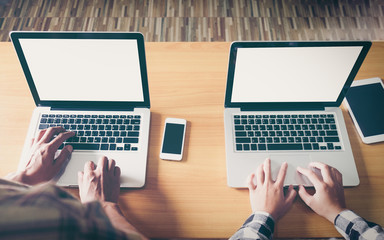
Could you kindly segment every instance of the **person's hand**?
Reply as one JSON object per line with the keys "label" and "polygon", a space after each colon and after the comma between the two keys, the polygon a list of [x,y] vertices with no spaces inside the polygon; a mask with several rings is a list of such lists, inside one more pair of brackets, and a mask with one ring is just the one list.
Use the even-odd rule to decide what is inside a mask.
{"label": "person's hand", "polygon": [[257,211],[261,211],[268,212],[273,217],[275,221],[279,220],[290,208],[296,195],[296,192],[291,184],[289,187],[285,197],[284,194],[284,187],[283,189],[287,168],[287,162],[283,163],[279,171],[276,181],[272,181],[271,170],[271,166],[270,159],[266,159],[264,163],[260,165],[257,169],[257,185],[254,184],[255,173],[252,173],[248,178],[248,185],[252,210],[253,212]]}
{"label": "person's hand", "polygon": [[346,209],[343,185],[342,182],[342,174],[338,170],[323,163],[317,162],[312,162],[309,166],[319,169],[321,172],[322,179],[313,172],[312,170],[299,167],[297,169],[300,173],[307,177],[312,183],[316,191],[314,195],[309,194],[304,187],[300,184],[299,194],[303,201],[315,212],[328,220],[333,223],[337,215],[342,211]]}
{"label": "person's hand", "polygon": [[75,132],[66,132],[65,128],[58,127],[54,127],[39,131],[38,138],[32,139],[30,151],[31,155],[27,164],[23,170],[15,174],[13,180],[21,182],[25,184],[34,185],[52,180],[60,171],[66,161],[70,156],[73,150],[72,146],[65,146],[61,151],[57,158],[55,158],[56,152],[62,143],[69,138],[74,136]]}
{"label": "person's hand", "polygon": [[121,172],[119,167],[115,166],[115,161],[111,159],[109,161],[107,157],[102,157],[99,161],[96,168],[94,162],[87,162],[84,167],[84,172],[79,172],[78,175],[79,195],[82,203],[93,201],[108,202],[117,203],[120,191],[120,176]]}

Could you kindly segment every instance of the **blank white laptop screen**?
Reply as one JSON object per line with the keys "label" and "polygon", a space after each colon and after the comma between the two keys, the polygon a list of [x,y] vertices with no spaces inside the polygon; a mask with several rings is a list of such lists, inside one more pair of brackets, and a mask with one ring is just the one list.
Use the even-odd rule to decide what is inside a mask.
{"label": "blank white laptop screen", "polygon": [[280,47],[268,48],[238,48],[237,53],[233,84],[232,98],[232,102],[335,102],[339,95],[363,47],[290,47],[284,48]]}
{"label": "blank white laptop screen", "polygon": [[19,39],[40,99],[40,100],[57,101],[108,101],[139,102],[144,101],[138,51],[137,41],[129,39],[116,40],[90,39]]}

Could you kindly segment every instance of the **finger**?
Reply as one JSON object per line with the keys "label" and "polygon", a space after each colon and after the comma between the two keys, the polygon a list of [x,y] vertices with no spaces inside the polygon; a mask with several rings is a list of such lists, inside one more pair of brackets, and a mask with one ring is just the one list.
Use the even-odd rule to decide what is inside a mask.
{"label": "finger", "polygon": [[254,183],[254,181],[255,173],[253,173],[249,175],[247,181],[247,183],[249,191],[251,191],[255,189],[256,187]]}
{"label": "finger", "polygon": [[62,166],[67,160],[70,156],[73,150],[73,147],[69,145],[63,148],[59,155],[55,160],[55,166],[60,169]]}
{"label": "finger", "polygon": [[284,183],[285,179],[288,166],[287,162],[284,162],[281,166],[276,180],[276,184],[280,185],[282,187]]}
{"label": "finger", "polygon": [[65,129],[61,127],[50,127],[52,128],[48,128],[45,132],[41,139],[41,142],[43,142],[47,143],[51,141],[54,136],[64,131],[65,131]]}
{"label": "finger", "polygon": [[84,172],[80,171],[78,173],[78,181],[79,189],[82,184],[83,180]]}
{"label": "finger", "polygon": [[108,166],[108,158],[106,156],[102,156],[104,157],[101,157],[98,163],[96,170],[98,170],[102,172],[107,172]]}
{"label": "finger", "polygon": [[34,145],[35,139],[36,138],[32,138],[30,142],[30,148]]}
{"label": "finger", "polygon": [[336,173],[334,173],[336,177],[336,180],[342,187],[343,183],[342,178],[343,180],[342,175],[337,169],[334,168],[335,172]]}
{"label": "finger", "polygon": [[108,161],[108,171],[113,173],[114,172],[115,164],[115,160],[111,159]]}
{"label": "finger", "polygon": [[121,170],[117,165],[114,170],[114,173],[115,177],[119,178],[120,179],[121,174]]}
{"label": "finger", "polygon": [[269,158],[267,158],[264,163],[264,170],[265,176],[265,180],[272,180],[271,171],[271,163]]}
{"label": "finger", "polygon": [[62,143],[68,139],[69,138],[74,136],[76,134],[73,132],[61,132],[58,136],[51,141],[50,144],[54,149],[58,149]]}
{"label": "finger", "polygon": [[91,161],[89,161],[85,163],[84,168],[84,173],[86,173],[91,172],[95,170],[95,166],[93,162]]}
{"label": "finger", "polygon": [[332,173],[332,169],[329,165],[319,162],[311,162],[309,165],[309,166],[317,168],[320,170],[322,177],[324,181],[324,182],[329,183],[332,181],[333,181]]}
{"label": "finger", "polygon": [[46,132],[48,130],[46,129],[39,131],[37,138],[37,141],[40,141]]}
{"label": "finger", "polygon": [[257,169],[257,185],[262,184],[264,184],[265,177],[263,169],[264,167],[263,165],[265,164],[261,164]]}
{"label": "finger", "polygon": [[300,167],[297,167],[297,171],[307,177],[311,183],[312,183],[315,188],[318,188],[321,183],[321,181],[317,175],[311,170],[304,168]]}
{"label": "finger", "polygon": [[293,185],[290,185],[286,194],[285,201],[286,205],[288,206],[292,205],[293,202],[297,194],[298,193],[294,190]]}
{"label": "finger", "polygon": [[310,206],[311,198],[312,200],[312,195],[309,194],[306,190],[302,184],[301,186],[300,184],[298,193],[300,197],[306,204],[306,205]]}

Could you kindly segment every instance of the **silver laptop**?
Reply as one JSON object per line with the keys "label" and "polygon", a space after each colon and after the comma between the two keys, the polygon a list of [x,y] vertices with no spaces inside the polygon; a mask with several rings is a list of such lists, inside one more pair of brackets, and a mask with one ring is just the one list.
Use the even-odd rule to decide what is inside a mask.
{"label": "silver laptop", "polygon": [[237,188],[246,187],[246,178],[252,172],[267,158],[271,159],[272,174],[275,179],[279,169],[284,160],[288,163],[288,168],[285,185],[294,185],[303,184],[310,187],[310,181],[296,172],[297,166],[308,167],[309,162],[316,161],[323,162],[337,168],[343,175],[343,186],[355,186],[359,184],[359,179],[342,112],[340,106],[371,45],[371,42],[233,42],[230,49],[229,65],[226,92],[224,117],[227,173],[228,186]]}
{"label": "silver laptop", "polygon": [[139,33],[72,32],[12,32],[10,35],[22,67],[36,105],[30,124],[18,169],[24,167],[28,159],[29,143],[39,130],[54,126],[61,126],[68,130],[76,132],[76,136],[67,140],[60,148],[66,145],[72,145],[74,149],[72,156],[65,169],[57,178],[59,186],[77,186],[77,172],[83,170],[84,164],[88,161],[98,162],[101,156],[106,156],[115,160],[117,165],[121,168],[121,187],[130,187],[137,188],[145,186],[150,116],[150,104],[143,36]]}

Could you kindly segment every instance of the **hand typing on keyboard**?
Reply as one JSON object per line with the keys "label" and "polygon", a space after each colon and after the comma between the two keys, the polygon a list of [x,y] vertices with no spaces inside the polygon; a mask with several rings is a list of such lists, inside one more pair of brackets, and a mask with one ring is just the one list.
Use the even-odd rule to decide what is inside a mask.
{"label": "hand typing on keyboard", "polygon": [[98,151],[139,151],[139,142],[141,118],[141,115],[128,115],[124,114],[118,115],[107,115],[101,114],[97,115],[93,114],[80,114],[59,113],[55,114],[41,114],[39,129],[45,129],[51,127],[60,127],[75,132],[76,136],[67,139],[59,148],[60,149],[67,145],[71,145],[75,151],[79,150],[89,151],[87,150]]}
{"label": "hand typing on keyboard", "polygon": [[30,158],[24,170],[16,173],[7,178],[30,185],[34,185],[52,180],[58,173],[72,152],[73,148],[69,145],[64,147],[55,159],[55,154],[61,144],[69,138],[74,136],[75,132],[67,132],[63,127],[53,127],[47,129],[41,130],[38,135],[37,138],[33,139],[31,143]]}
{"label": "hand typing on keyboard", "polygon": [[[290,208],[297,193],[294,189],[292,185],[290,185],[285,196],[284,194],[283,187],[287,169],[288,166],[287,163],[283,163],[279,171],[276,181],[272,180],[271,168],[271,164],[270,159],[266,159],[265,162],[258,167],[256,173],[251,174],[248,178],[248,185],[252,210],[253,212],[257,211],[261,211],[269,213],[273,217],[275,221],[279,220]],[[255,176],[257,180],[257,184],[254,183]]]}
{"label": "hand typing on keyboard", "polygon": [[[97,228],[81,229],[82,231],[78,233],[70,232],[77,236],[97,236],[106,231],[119,238],[124,236],[120,233],[128,234],[123,238],[147,239],[131,224],[126,219],[118,204],[118,199],[120,191],[120,169],[115,164],[114,160],[102,157],[97,166],[92,162],[85,163],[84,172],[80,172],[78,176],[79,190],[79,196],[83,206],[70,194],[61,189],[50,184],[42,185],[35,188],[20,188],[20,186],[14,183],[5,181],[2,184],[6,187],[1,196],[7,199],[1,203],[3,208],[17,209],[27,204],[34,212],[33,216],[40,216],[45,221],[37,221],[37,226],[35,219],[31,219],[30,224],[46,231],[37,231],[35,236],[39,239],[43,239],[47,237],[46,233],[56,231],[55,233],[59,234],[63,232],[62,229],[73,229],[74,224],[94,226],[96,222],[111,222],[116,231],[109,226]],[[56,153],[60,146],[68,139],[75,136],[75,132],[67,132],[63,127],[50,127],[39,132],[36,138],[32,140],[31,151],[30,158],[24,170],[8,175],[6,179],[29,185],[34,185],[47,182],[57,175],[72,152],[74,148],[70,145],[65,146],[61,151],[59,155],[55,158]],[[12,217],[15,223],[28,223],[29,217],[25,218],[21,213]],[[49,214],[52,213],[62,213],[68,211],[72,213],[69,217],[65,214]],[[36,195],[42,201],[36,201]],[[46,221],[48,215],[52,221]],[[11,229],[17,229],[15,224]],[[12,193],[7,196],[7,191]],[[103,211],[99,212],[102,206]],[[15,205],[7,204],[9,202]],[[87,214],[83,214],[86,210]]]}

